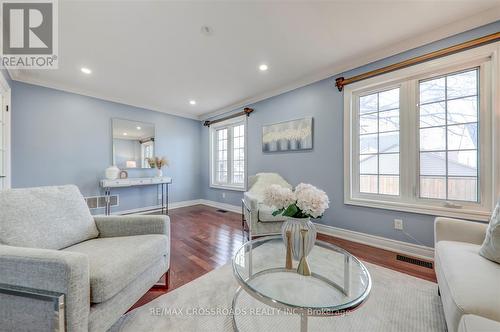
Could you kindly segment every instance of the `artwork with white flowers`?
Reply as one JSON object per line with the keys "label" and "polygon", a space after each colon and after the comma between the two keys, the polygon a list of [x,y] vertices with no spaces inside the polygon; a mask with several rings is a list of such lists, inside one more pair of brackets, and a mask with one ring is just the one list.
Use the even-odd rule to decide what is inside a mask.
{"label": "artwork with white flowers", "polygon": [[313,118],[311,117],[289,121],[263,126],[262,147],[263,152],[273,152],[288,151],[307,150],[313,148]]}

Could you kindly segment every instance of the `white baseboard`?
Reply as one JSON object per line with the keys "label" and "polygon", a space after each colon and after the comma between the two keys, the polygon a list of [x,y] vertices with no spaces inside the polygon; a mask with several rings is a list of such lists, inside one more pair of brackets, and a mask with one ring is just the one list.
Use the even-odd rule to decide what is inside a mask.
{"label": "white baseboard", "polygon": [[[204,205],[233,212],[237,213],[241,213],[241,207],[224,203],[202,199],[197,199],[195,200],[189,200],[185,201],[173,202],[169,203],[169,210],[185,207],[197,205]],[[150,206],[133,209],[112,212],[111,215],[137,214],[145,214],[161,210],[161,205],[153,205],[155,206]]]}
{"label": "white baseboard", "polygon": [[124,210],[111,212],[111,215],[117,215],[136,214],[145,214],[161,210],[161,205],[156,205],[152,206],[144,207],[133,209]]}
{"label": "white baseboard", "polygon": [[[149,206],[138,208],[111,212],[111,215],[138,214],[146,214],[152,212],[161,210],[161,205],[152,205],[154,206]],[[199,200],[193,200],[174,202],[170,202],[169,205],[169,210],[178,208],[191,206],[201,204],[201,200],[197,199]]]}
{"label": "white baseboard", "polygon": [[434,260],[434,248],[429,247],[395,240],[378,236],[353,231],[326,225],[315,223],[316,228],[319,233],[336,237],[358,243],[364,244],[383,249],[416,257],[430,260]]}
{"label": "white baseboard", "polygon": [[199,204],[201,204],[224,210],[241,214],[242,209],[241,206],[232,205],[230,204],[213,201],[209,200],[201,199]]}
{"label": "white baseboard", "polygon": [[192,200],[176,202],[169,203],[169,209],[174,209],[179,208],[192,206],[202,204],[201,201],[203,200],[199,199],[194,199],[196,200]]}

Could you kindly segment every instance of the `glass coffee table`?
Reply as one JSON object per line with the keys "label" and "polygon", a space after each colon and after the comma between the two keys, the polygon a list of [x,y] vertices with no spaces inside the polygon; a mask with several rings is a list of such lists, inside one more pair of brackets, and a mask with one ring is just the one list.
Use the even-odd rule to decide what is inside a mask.
{"label": "glass coffee table", "polygon": [[[233,297],[232,306],[232,322],[235,331],[242,331],[244,326],[251,326],[253,330],[259,322],[243,322],[243,320],[254,319],[267,313],[264,309],[255,310],[246,310],[246,301],[241,299],[242,294],[248,294],[260,304],[285,316],[300,316],[300,331],[305,332],[308,328],[308,317],[331,316],[343,315],[357,308],[367,300],[372,284],[370,274],[364,265],[355,257],[348,252],[334,245],[321,241],[316,241],[315,245],[307,258],[312,274],[311,276],[303,276],[296,272],[298,262],[294,260],[292,269],[285,269],[286,249],[281,236],[271,236],[257,239],[246,243],[236,251],[232,261],[233,273],[240,286]],[[272,325],[264,328],[261,324],[259,329],[272,330]]]}

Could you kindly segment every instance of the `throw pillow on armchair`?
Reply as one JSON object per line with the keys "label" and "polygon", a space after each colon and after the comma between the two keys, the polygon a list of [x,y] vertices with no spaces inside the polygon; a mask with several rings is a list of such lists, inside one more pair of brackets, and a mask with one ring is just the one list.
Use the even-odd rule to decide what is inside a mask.
{"label": "throw pillow on armchair", "polygon": [[479,251],[480,255],[490,260],[495,262],[500,263],[500,199],[496,205],[491,217],[486,234],[485,239]]}

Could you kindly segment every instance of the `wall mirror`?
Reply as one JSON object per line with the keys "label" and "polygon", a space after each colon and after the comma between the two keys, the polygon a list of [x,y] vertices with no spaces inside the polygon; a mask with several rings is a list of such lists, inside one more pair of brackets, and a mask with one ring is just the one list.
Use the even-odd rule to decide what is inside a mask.
{"label": "wall mirror", "polygon": [[154,158],[155,142],[155,127],[153,124],[141,122],[122,119],[112,119],[112,122],[113,164],[121,169],[146,168],[150,168],[146,158]]}

